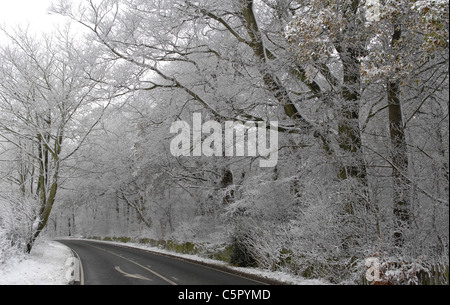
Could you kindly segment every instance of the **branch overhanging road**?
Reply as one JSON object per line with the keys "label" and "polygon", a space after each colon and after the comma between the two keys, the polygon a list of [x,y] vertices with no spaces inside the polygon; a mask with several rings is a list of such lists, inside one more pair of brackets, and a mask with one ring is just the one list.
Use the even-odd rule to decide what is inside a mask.
{"label": "branch overhanging road", "polygon": [[59,240],[57,241],[69,247],[81,261],[82,275],[81,283],[85,285],[261,285],[266,283],[257,280],[253,280],[245,277],[192,262],[154,253],[149,251],[107,243],[82,240]]}

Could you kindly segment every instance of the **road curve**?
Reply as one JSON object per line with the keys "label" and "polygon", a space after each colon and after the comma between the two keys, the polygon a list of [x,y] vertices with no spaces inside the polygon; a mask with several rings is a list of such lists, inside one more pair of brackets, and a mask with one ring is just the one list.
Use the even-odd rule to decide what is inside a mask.
{"label": "road curve", "polygon": [[264,283],[191,262],[153,253],[143,250],[120,246],[115,244],[82,240],[58,240],[58,242],[67,246],[72,249],[81,262],[82,270],[82,276],[81,283],[85,285],[260,285]]}

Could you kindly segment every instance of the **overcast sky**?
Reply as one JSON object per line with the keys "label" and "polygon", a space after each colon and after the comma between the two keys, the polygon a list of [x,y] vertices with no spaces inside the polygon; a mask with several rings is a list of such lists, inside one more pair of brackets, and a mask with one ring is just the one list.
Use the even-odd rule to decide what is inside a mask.
{"label": "overcast sky", "polygon": [[0,25],[6,25],[7,27],[19,25],[30,25],[30,29],[34,31],[44,31],[49,29],[57,17],[47,14],[47,10],[51,4],[52,0],[0,0]]}

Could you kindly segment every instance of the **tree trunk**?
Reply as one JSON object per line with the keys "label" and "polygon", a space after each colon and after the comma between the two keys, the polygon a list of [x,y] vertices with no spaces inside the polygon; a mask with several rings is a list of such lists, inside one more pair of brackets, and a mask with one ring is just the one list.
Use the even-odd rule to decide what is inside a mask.
{"label": "tree trunk", "polygon": [[338,176],[340,180],[355,179],[357,182],[357,189],[351,190],[355,195],[355,199],[349,199],[345,207],[346,214],[355,214],[355,205],[359,205],[367,207],[367,201],[363,198],[356,198],[362,191],[364,194],[368,185],[366,165],[362,147],[362,136],[360,126],[360,100],[361,96],[360,91],[361,86],[360,82],[361,80],[358,59],[358,51],[352,48],[345,48],[338,46],[336,48],[340,55],[343,65],[343,71],[344,75],[341,93],[342,99],[342,105],[338,105],[338,136],[339,146],[344,155],[340,159],[340,167],[338,170]]}
{"label": "tree trunk", "polygon": [[[343,102],[339,110],[338,116],[339,120],[338,124],[339,142],[340,149],[349,157],[344,157],[339,174],[339,178],[343,179],[354,178],[363,186],[367,186],[367,177],[365,161],[362,151],[362,139],[361,130],[359,124],[360,117],[361,79],[361,74],[359,65],[360,47],[359,45],[349,47],[338,43],[335,47],[338,52],[342,62],[343,68],[343,83],[341,93]],[[346,7],[345,14],[348,23],[345,35],[351,37],[359,31],[358,27],[356,14],[360,5],[360,0],[354,0],[349,7]]]}
{"label": "tree trunk", "polygon": [[406,177],[409,164],[407,153],[407,147],[402,114],[402,110],[398,94],[398,83],[389,83],[388,88],[389,122],[391,149],[391,161],[393,185],[393,195],[394,207],[393,212],[395,220],[394,228],[394,235],[395,245],[399,247],[403,246],[404,240],[403,232],[409,225],[409,199],[410,183]]}
{"label": "tree trunk", "polygon": [[[52,210],[56,197],[58,189],[58,182],[60,162],[59,157],[61,150],[62,140],[63,138],[61,133],[55,140],[54,151],[50,151],[49,146],[50,140],[50,136],[43,136],[40,134],[37,135],[39,152],[39,175],[37,193],[40,203],[40,210],[34,221],[32,234],[28,241],[26,249],[27,253],[30,253],[37,238],[46,226]],[[53,174],[50,175],[51,170],[49,165],[53,165]],[[53,159],[53,162],[50,162],[50,155]]]}
{"label": "tree trunk", "polygon": [[[394,206],[393,210],[394,220],[394,241],[396,246],[402,247],[404,243],[404,232],[409,226],[409,203],[410,183],[407,178],[407,172],[409,165],[407,150],[407,146],[401,104],[399,96],[400,92],[399,87],[399,81],[393,81],[388,83],[388,94],[389,122],[391,149],[391,162],[393,182],[393,196]],[[395,28],[392,40],[392,45],[395,45],[401,37],[401,29],[399,24]]]}
{"label": "tree trunk", "polygon": [[[226,189],[230,186],[233,185],[233,174],[230,169],[226,168],[228,169],[224,169],[223,173],[223,177],[221,183],[221,185],[222,189]],[[234,190],[230,190],[223,198],[223,203],[224,205],[228,205],[234,202],[235,197]]]}
{"label": "tree trunk", "polygon": [[27,253],[30,253],[34,244],[36,240],[39,236],[46,226],[51,213],[56,196],[58,187],[58,183],[55,176],[55,179],[50,189],[50,193],[48,197],[45,201],[41,201],[41,209],[39,215],[35,218],[35,223],[38,223],[37,228],[33,228],[34,230],[27,244]]}

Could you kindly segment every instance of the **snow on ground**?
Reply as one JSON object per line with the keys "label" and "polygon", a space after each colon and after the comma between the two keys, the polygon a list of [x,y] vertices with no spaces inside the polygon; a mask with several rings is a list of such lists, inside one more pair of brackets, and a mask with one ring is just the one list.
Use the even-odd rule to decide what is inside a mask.
{"label": "snow on ground", "polygon": [[67,285],[66,273],[68,268],[65,264],[68,258],[72,257],[72,253],[70,249],[57,242],[45,240],[40,240],[34,247],[30,256],[24,255],[12,258],[4,264],[0,264],[0,285]]}

